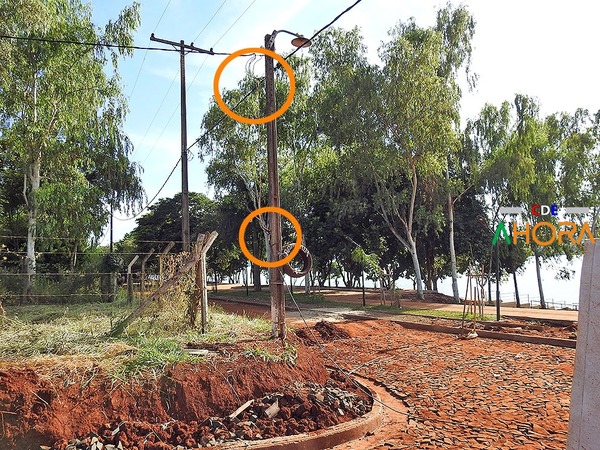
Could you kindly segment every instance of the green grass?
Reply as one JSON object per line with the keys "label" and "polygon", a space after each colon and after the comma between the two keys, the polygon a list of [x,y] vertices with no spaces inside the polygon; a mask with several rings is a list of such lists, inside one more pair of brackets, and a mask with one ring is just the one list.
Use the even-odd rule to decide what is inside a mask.
{"label": "green grass", "polygon": [[[462,319],[462,311],[449,311],[429,309],[422,309],[410,307],[401,307],[378,305],[368,305],[364,310],[370,310],[385,311],[390,313],[427,316],[433,316],[443,318],[458,319]],[[495,320],[495,316],[491,315],[484,315],[483,319],[479,319],[477,320],[491,321]],[[471,314],[467,314],[465,319],[473,320],[473,315]]]}
{"label": "green grass", "polygon": [[266,362],[279,362],[291,365],[294,365],[297,359],[297,350],[295,346],[285,343],[285,347],[281,353],[277,354],[261,347],[246,347],[243,354],[247,357],[252,357],[257,359],[261,359]]}
{"label": "green grass", "polygon": [[0,361],[11,363],[40,361],[56,362],[66,357],[86,361],[92,361],[104,367],[118,379],[137,377],[143,374],[158,375],[168,365],[188,360],[197,361],[199,357],[191,356],[182,350],[187,343],[236,342],[240,340],[263,339],[270,334],[271,326],[267,320],[224,313],[220,307],[211,307],[209,311],[208,332],[203,335],[198,328],[190,327],[183,316],[181,305],[167,303],[159,310],[155,308],[142,318],[131,324],[119,338],[109,338],[108,333],[114,324],[127,315],[135,305],[128,305],[126,301],[120,300],[113,303],[99,303],[68,305],[34,305],[5,307],[7,316],[0,330]]}

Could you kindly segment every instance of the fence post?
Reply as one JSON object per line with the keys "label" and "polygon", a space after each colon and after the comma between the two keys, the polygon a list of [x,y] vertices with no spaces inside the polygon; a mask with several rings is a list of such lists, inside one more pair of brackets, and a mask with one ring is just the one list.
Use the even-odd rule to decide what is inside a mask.
{"label": "fence post", "polygon": [[[201,332],[206,333],[208,310],[206,272],[206,254],[217,237],[218,233],[214,231],[210,233],[207,233],[198,241],[197,245],[200,246],[200,258],[198,262],[196,276],[196,287],[195,298],[196,306],[200,301],[201,311]],[[194,325],[196,317],[197,305],[194,309],[192,307],[190,320],[192,325]]]}
{"label": "fence post", "polygon": [[145,256],[142,261],[141,266],[141,273],[140,288],[141,298],[144,298],[145,294],[145,267],[146,263],[150,257],[151,257],[155,250],[156,249],[152,248],[151,249]]}
{"label": "fence post", "polygon": [[140,255],[136,255],[131,261],[128,266],[127,273],[128,296],[128,303],[132,303],[133,299],[133,289],[132,274],[131,272],[133,264],[138,260],[139,256]]}
{"label": "fence post", "polygon": [[164,258],[170,251],[175,244],[175,242],[174,241],[170,241],[163,251],[162,251],[160,256],[159,257],[159,286],[163,281],[163,262]]}

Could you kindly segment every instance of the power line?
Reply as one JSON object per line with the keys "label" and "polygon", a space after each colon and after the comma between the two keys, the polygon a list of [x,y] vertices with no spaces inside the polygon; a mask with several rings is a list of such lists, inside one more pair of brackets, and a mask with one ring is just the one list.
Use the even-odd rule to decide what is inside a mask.
{"label": "power line", "polygon": [[[316,32],[312,37],[308,39],[308,43],[309,42],[316,38],[320,34],[340,19],[340,18],[351,10],[363,0],[358,0],[339,14],[331,21]],[[189,146],[187,150],[189,150],[195,145],[203,138],[219,126],[222,122],[226,120],[228,116],[224,112],[222,116],[209,130],[206,131],[199,137]],[[258,86],[243,96],[241,100],[236,103],[231,110],[235,110],[239,105],[258,90]],[[299,47],[283,58],[286,60],[292,56],[302,48],[305,46]]]}
{"label": "power line", "polygon": [[212,16],[202,29],[194,39],[193,41],[196,41],[205,30],[212,21],[228,0],[224,0],[219,7]]}
{"label": "power line", "polygon": [[164,182],[157,192],[147,204],[138,212],[134,215],[130,217],[126,218],[113,217],[120,221],[127,221],[132,220],[136,218],[151,205],[158,196],[165,186],[175,171],[181,160],[181,157],[180,157]]}
{"label": "power line", "polygon": [[[125,218],[121,218],[115,217],[116,220],[125,221],[131,220],[139,216],[144,210],[148,208],[160,193],[173,174],[181,159],[181,156],[161,187],[152,199],[138,213],[131,217]],[[339,14],[330,22],[315,33],[308,41],[312,40],[325,30],[330,27],[345,14],[359,4],[363,0],[358,0]],[[195,145],[205,136],[218,127],[228,116],[224,113],[221,118],[210,129],[205,132],[190,145],[185,149],[188,151]],[[219,39],[217,43],[225,36],[256,1],[254,0],[242,13],[238,18]],[[236,108],[251,95],[256,92],[257,87],[243,96],[241,100],[232,108]],[[287,59],[297,52],[302,47],[299,47],[284,58]],[[213,53],[211,48],[211,54],[216,54],[218,53]]]}
{"label": "power line", "polygon": [[[133,87],[130,94],[130,98],[135,90],[138,81],[148,53],[147,49],[144,54],[143,59],[135,79]],[[172,0],[169,0],[162,13],[157,23],[154,28],[153,33],[155,32],[162,19]]]}
{"label": "power line", "polygon": [[[12,36],[10,35],[0,35],[0,39],[7,39],[53,43],[69,44],[76,45],[98,47],[119,48],[125,49],[140,50],[155,51],[180,52],[180,50],[167,48],[147,47],[128,45],[112,44],[97,42],[91,42],[77,41],[58,39],[27,37]],[[231,54],[227,52],[216,52],[212,49],[206,52],[211,55],[222,56],[227,56]]]}
{"label": "power line", "polygon": [[[153,152],[158,142],[171,122],[176,112],[178,107],[176,106],[172,113],[152,147],[143,160],[142,165],[148,159]],[[214,48],[223,38],[238,22],[256,1],[257,0],[253,0],[251,4],[243,11],[229,27],[219,38],[213,45]],[[169,93],[179,72],[178,72],[172,82],[160,105],[143,137],[142,142],[143,142],[159,112],[161,107]],[[198,34],[194,40],[197,40],[202,33],[212,21],[228,0],[224,0],[208,22]],[[194,82],[208,58],[208,54],[201,64],[189,85],[185,88],[187,93]],[[187,147],[187,151],[194,145]],[[241,55],[245,57],[250,55]],[[212,47],[210,54],[212,54]]]}
{"label": "power line", "polygon": [[[177,70],[170,84],[168,89],[162,99],[142,139],[140,142],[139,147],[141,147],[145,140],[148,134],[151,129],[153,124],[159,113],[171,89],[179,75],[179,70]],[[155,141],[151,149],[143,160],[142,165],[146,161],[154,149],[158,142],[158,141],[166,129],[166,124],[159,136]],[[171,116],[170,121],[177,110],[178,105]]]}
{"label": "power line", "polygon": [[[143,160],[142,164],[147,160],[152,153],[158,141],[170,123],[177,111],[178,106],[176,106],[168,121],[165,124],[159,136]],[[169,93],[173,85],[175,80],[179,74],[179,72],[177,72],[171,83],[167,92],[163,98],[160,105],[142,139],[142,143],[144,141],[151,127],[159,112],[161,107]],[[212,47],[216,46],[222,39],[234,26],[256,1],[254,0],[237,18],[233,23],[220,37],[213,45]],[[217,10],[198,34],[194,40],[196,41],[228,0],[224,0]],[[208,59],[209,54],[207,54],[195,74],[192,80],[186,88],[187,93],[192,85]],[[240,55],[244,57],[249,55]],[[188,147],[189,150],[192,147]]]}
{"label": "power line", "polygon": [[223,34],[215,43],[214,45],[217,45],[223,38],[237,23],[245,14],[254,4],[257,0],[253,0],[251,4],[244,10],[232,24]]}
{"label": "power line", "polygon": [[[347,13],[360,3],[363,0],[357,0],[356,2],[347,8],[339,14],[330,22],[315,33],[309,40],[309,42],[311,41],[325,30],[330,27],[336,22],[344,15]],[[297,52],[304,47],[298,47],[293,51],[285,57],[286,60]]]}
{"label": "power line", "polygon": [[151,47],[134,46],[93,42],[76,41],[70,40],[45,38],[25,37],[6,35],[0,35],[0,39],[7,39],[27,41],[68,44],[85,46],[102,47],[137,50],[158,51],[176,52],[179,51],[175,49]]}

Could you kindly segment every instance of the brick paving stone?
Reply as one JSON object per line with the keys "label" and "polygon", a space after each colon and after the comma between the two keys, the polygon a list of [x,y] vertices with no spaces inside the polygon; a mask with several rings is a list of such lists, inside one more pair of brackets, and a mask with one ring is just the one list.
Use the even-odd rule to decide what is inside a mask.
{"label": "brick paving stone", "polygon": [[[540,449],[565,447],[568,427],[568,411],[575,353],[573,349],[487,339],[461,340],[445,335],[406,329],[384,321],[373,322],[371,336],[361,336],[329,343],[326,347],[343,367],[351,369],[379,355],[387,356],[359,369],[358,374],[378,382],[388,391],[404,402],[415,420],[406,431],[397,431],[397,437],[400,443],[419,448],[473,448]],[[342,328],[353,324],[339,324]]]}

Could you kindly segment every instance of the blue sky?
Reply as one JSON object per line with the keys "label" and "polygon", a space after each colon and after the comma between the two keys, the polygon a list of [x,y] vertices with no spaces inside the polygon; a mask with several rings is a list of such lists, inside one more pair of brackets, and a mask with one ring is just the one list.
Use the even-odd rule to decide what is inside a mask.
{"label": "blue sky", "polygon": [[[579,106],[595,111],[600,110],[600,90],[596,88],[598,72],[597,45],[600,40],[600,29],[596,22],[600,14],[600,4],[593,1],[474,1],[462,1],[477,21],[472,68],[479,76],[477,90],[465,94],[462,104],[462,119],[474,117],[486,102],[497,104],[520,93],[538,97],[544,114],[559,111],[573,112]],[[264,35],[276,29],[286,29],[310,36],[355,1],[351,0],[296,0],[292,2],[272,0],[154,0],[142,2],[141,11],[142,22],[134,38],[137,45],[163,46],[149,40],[151,32],[161,38],[176,41],[194,42],[195,46],[225,52],[264,45]],[[177,53],[136,51],[133,58],[120,62],[124,93],[129,97],[130,112],[124,129],[136,147],[132,158],[144,167],[143,182],[149,199],[155,195],[179,157],[180,150],[179,73],[179,57]],[[436,10],[445,3],[433,0],[364,0],[335,24],[344,28],[360,27],[373,62],[377,62],[377,47],[387,39],[387,31],[399,21],[414,17],[419,25],[433,25]],[[214,73],[224,57],[189,54],[186,58],[188,137],[190,143],[200,135],[200,123],[211,98]],[[93,0],[94,20],[99,26],[115,16],[129,2],[116,0]],[[190,190],[210,194],[202,164],[194,148],[195,157],[189,164]],[[243,71],[242,63],[227,68],[221,81],[221,88],[235,86]],[[180,191],[180,170],[178,169],[159,197],[169,197]],[[123,221],[115,220],[115,240],[135,227],[135,220]],[[285,53],[292,49],[287,35],[279,35],[276,42],[277,52]]]}

